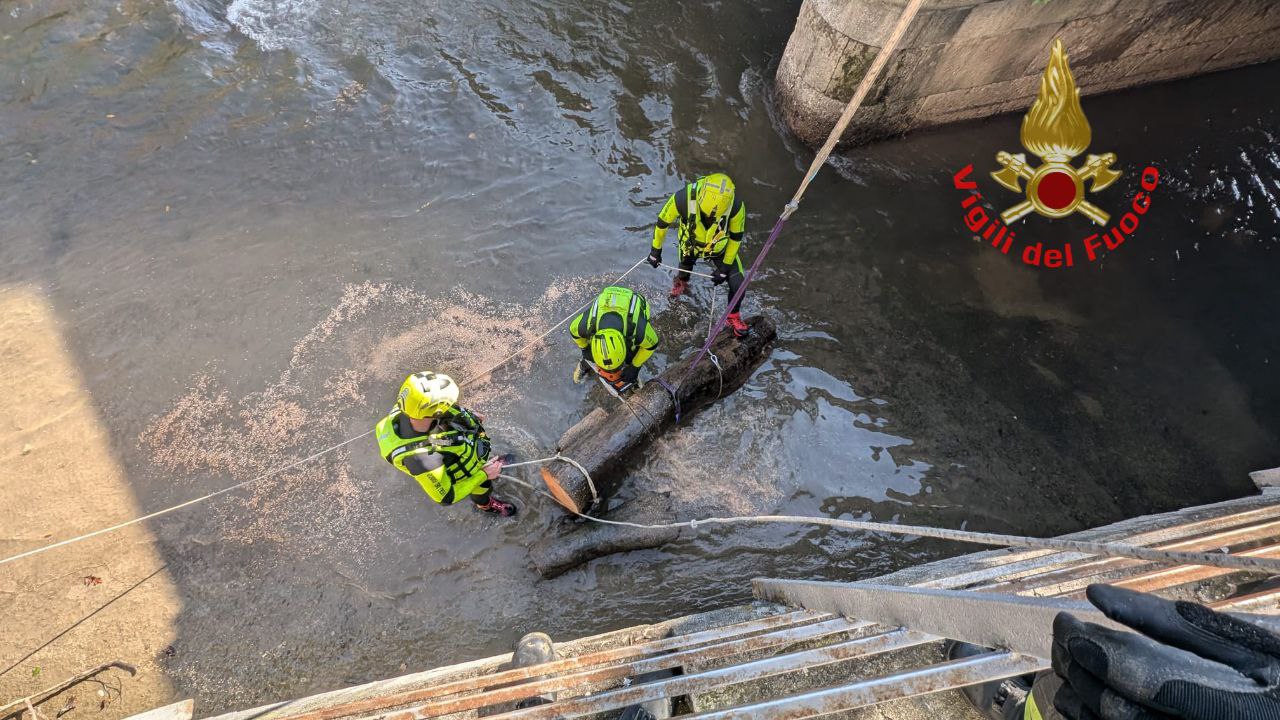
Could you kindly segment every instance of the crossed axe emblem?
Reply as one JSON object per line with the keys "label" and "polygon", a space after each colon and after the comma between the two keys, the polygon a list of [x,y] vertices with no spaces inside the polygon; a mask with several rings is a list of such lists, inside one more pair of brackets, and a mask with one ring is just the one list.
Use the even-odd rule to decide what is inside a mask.
{"label": "crossed axe emblem", "polygon": [[[1003,211],[1001,216],[1006,224],[1015,222],[1034,210],[1050,217],[1063,217],[1078,211],[1099,225],[1105,225],[1109,219],[1109,214],[1086,200],[1084,196],[1084,181],[1092,181],[1090,192],[1096,192],[1109,186],[1122,174],[1110,167],[1118,159],[1114,152],[1101,155],[1087,155],[1085,165],[1078,170],[1065,161],[1051,160],[1034,169],[1027,164],[1025,153],[1011,154],[1000,150],[995,159],[1004,169],[991,173],[992,177],[1003,186],[1015,192],[1023,192],[1021,181],[1028,181],[1025,192],[1027,199]],[[1069,203],[1059,206],[1047,205],[1039,193],[1040,185],[1045,178],[1058,174],[1065,175],[1074,185],[1074,195]]]}

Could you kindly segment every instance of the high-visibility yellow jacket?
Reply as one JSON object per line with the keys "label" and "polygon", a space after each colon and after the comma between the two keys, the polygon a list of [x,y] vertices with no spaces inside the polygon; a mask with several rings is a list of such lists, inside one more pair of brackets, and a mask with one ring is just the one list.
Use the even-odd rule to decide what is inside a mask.
{"label": "high-visibility yellow jacket", "polygon": [[639,369],[651,356],[661,341],[650,320],[650,310],[647,302],[642,296],[627,288],[611,286],[604,289],[590,308],[574,318],[569,325],[570,334],[577,346],[583,350],[584,359],[590,359],[588,349],[591,339],[600,329],[618,329],[626,340],[628,352],[627,362]]}
{"label": "high-visibility yellow jacket", "polygon": [[681,257],[718,258],[724,265],[732,265],[737,256],[740,243],[744,236],[746,215],[745,203],[735,197],[729,212],[723,217],[711,219],[699,214],[696,203],[696,183],[690,183],[670,197],[662,207],[654,231],[652,247],[658,249],[662,248],[668,228],[677,222]]}
{"label": "high-visibility yellow jacket", "polygon": [[443,417],[436,420],[430,432],[420,433],[412,428],[407,418],[397,407],[377,424],[376,431],[380,452],[387,461],[416,480],[434,501],[448,505],[477,492],[485,492],[480,486],[487,480],[483,467],[490,453],[490,441],[476,416],[465,408],[453,407]]}

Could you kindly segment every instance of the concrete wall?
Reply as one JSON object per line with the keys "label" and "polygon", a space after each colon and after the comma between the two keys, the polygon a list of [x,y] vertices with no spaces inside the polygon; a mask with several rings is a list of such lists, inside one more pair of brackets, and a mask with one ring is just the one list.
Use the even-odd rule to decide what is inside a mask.
{"label": "concrete wall", "polygon": [[[1062,38],[1081,94],[1094,94],[1280,58],[1280,0],[1051,0],[1038,6],[1030,0],[927,0],[843,139],[847,143],[863,142],[930,126],[1008,112],[1025,112],[1034,99],[1053,38]],[[903,10],[907,0],[804,0],[796,25],[777,70],[777,100],[789,125],[802,140],[813,146],[823,142]]]}

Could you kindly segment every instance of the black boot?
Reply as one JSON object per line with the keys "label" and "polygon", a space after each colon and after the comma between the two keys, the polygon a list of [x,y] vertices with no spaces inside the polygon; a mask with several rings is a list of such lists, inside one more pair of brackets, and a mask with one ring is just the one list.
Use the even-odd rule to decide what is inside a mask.
{"label": "black boot", "polygon": [[[963,687],[959,689],[977,712],[992,720],[1022,720],[1022,709],[1030,689],[1034,674]],[[990,649],[958,641],[948,640],[944,650],[946,657],[950,660],[965,658],[990,652]]]}
{"label": "black boot", "polygon": [[[534,632],[524,635],[517,643],[513,654],[512,663],[512,668],[525,668],[555,661],[558,657],[555,651],[553,642],[549,636],[540,632]],[[517,704],[517,708],[527,708],[554,702],[556,698],[556,693],[550,692],[544,694],[523,699]]]}

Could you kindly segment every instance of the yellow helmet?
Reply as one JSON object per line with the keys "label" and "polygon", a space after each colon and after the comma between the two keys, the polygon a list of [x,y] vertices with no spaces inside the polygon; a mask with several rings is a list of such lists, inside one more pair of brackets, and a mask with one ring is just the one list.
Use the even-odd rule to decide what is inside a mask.
{"label": "yellow helmet", "polygon": [[696,202],[699,213],[706,217],[714,219],[727,216],[731,209],[734,201],[735,187],[733,182],[725,173],[715,173],[699,179],[695,186]]}
{"label": "yellow helmet", "polygon": [[402,384],[397,399],[397,407],[410,418],[419,419],[439,417],[459,401],[459,386],[447,375],[430,372],[420,372],[408,376]]}
{"label": "yellow helmet", "polygon": [[607,371],[613,371],[621,367],[625,361],[627,353],[625,341],[622,333],[615,329],[604,329],[599,331],[592,337],[591,349],[594,362],[601,369]]}

